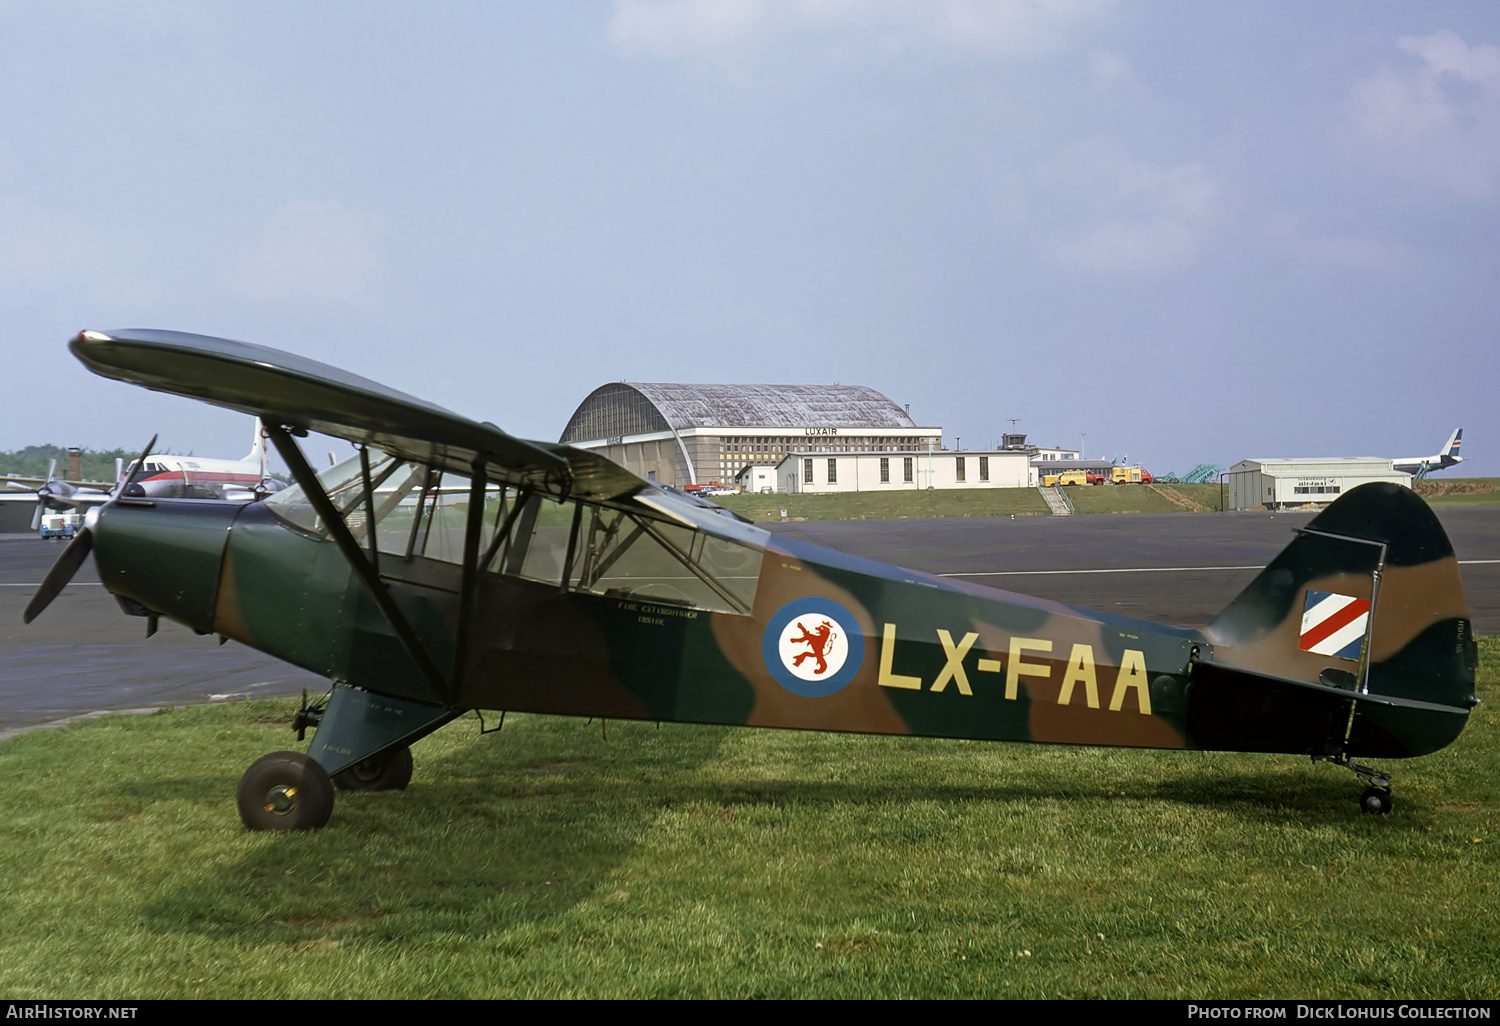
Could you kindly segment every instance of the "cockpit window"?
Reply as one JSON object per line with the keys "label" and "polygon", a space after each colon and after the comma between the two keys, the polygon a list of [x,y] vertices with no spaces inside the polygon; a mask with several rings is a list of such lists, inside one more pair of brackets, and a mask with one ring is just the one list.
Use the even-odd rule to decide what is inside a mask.
{"label": "cockpit window", "polygon": [[510,532],[488,570],[598,595],[687,606],[725,612],[748,613],[752,606],[762,558],[761,550],[621,509],[566,502],[532,496],[515,516]]}
{"label": "cockpit window", "polygon": [[[485,489],[477,549],[484,571],[597,595],[745,614],[753,605],[763,552],[756,547],[662,519],[645,512],[556,499],[532,490],[492,484]],[[367,502],[360,459],[358,454],[320,472],[317,478],[361,547],[367,547],[371,512],[383,571],[387,554],[403,560],[415,556],[461,565],[472,497],[471,479],[370,450],[371,499]],[[300,486],[291,486],[266,499],[266,507],[290,525],[321,535],[325,528]]]}
{"label": "cockpit window", "polygon": [[[363,498],[361,459],[357,453],[317,473],[318,482],[340,512],[346,514]],[[278,492],[266,500],[266,507],[286,522],[313,533],[322,534],[325,528],[301,486],[294,484]],[[392,456],[371,450],[371,483],[378,479],[383,483],[393,469],[396,461]]]}

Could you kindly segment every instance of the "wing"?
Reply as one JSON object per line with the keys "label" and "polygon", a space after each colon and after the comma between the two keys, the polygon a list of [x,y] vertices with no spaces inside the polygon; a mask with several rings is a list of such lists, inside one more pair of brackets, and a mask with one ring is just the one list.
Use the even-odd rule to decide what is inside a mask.
{"label": "wing", "polygon": [[33,492],[38,488],[47,483],[47,479],[43,478],[26,477],[11,475],[2,475],[0,479],[0,491],[7,492],[21,492],[28,491]]}
{"label": "wing", "polygon": [[[111,497],[109,491],[93,490],[102,487],[90,483],[90,490],[76,490],[66,493],[53,493],[46,496],[46,502],[52,507],[63,506],[84,511],[95,505],[101,505]],[[29,505],[35,505],[40,497],[35,487],[29,490],[10,490],[0,491],[0,503],[23,503]]]}
{"label": "wing", "polygon": [[489,423],[477,422],[349,372],[293,354],[232,340],[170,331],[131,329],[111,331],[83,331],[70,342],[70,349],[93,373],[152,389],[190,397],[298,429],[316,431],[460,473],[469,473],[476,460],[484,460],[490,479],[538,488],[557,496],[596,500],[620,500],[654,487],[598,454],[563,445],[517,439]]}

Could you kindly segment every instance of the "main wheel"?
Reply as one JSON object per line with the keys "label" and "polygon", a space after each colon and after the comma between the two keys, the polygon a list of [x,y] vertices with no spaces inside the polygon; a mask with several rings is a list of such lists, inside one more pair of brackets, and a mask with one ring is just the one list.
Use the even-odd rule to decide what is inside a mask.
{"label": "main wheel", "polygon": [[333,776],[333,783],[338,789],[348,791],[373,790],[404,790],[410,782],[413,772],[413,760],[409,747],[401,746],[386,751],[359,762],[353,766]]}
{"label": "main wheel", "polygon": [[319,829],[328,823],[334,803],[334,790],[329,778],[322,766],[302,753],[292,752],[276,752],[263,757],[252,764],[240,781],[237,797],[238,810],[246,827],[253,830]]}
{"label": "main wheel", "polygon": [[1360,800],[1361,808],[1365,813],[1385,815],[1391,812],[1393,805],[1391,793],[1388,789],[1371,787],[1364,791]]}

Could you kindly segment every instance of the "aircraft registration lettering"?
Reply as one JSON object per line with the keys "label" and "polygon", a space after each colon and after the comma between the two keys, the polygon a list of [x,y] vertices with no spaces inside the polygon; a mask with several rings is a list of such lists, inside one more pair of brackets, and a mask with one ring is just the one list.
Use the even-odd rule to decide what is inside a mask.
{"label": "aircraft registration lettering", "polygon": [[[1052,662],[1027,662],[1024,657],[1029,654],[1050,653],[1054,647],[1051,639],[1012,637],[1009,643],[1009,659],[976,658],[974,668],[984,673],[998,673],[1008,664],[1004,698],[1017,701],[1022,677],[1051,679]],[[1070,705],[1076,689],[1081,684],[1084,702],[1089,709],[1100,709],[1098,666],[1091,644],[1074,643],[1060,683],[1057,705]],[[978,639],[977,632],[969,632],[956,642],[949,630],[938,628],[936,634],[945,656],[944,666],[928,690],[933,693],[944,692],[951,681],[960,695],[973,696],[965,661]],[[1134,691],[1139,712],[1148,716],[1151,712],[1148,678],[1143,650],[1127,649],[1123,654],[1108,707],[1111,712],[1122,711],[1128,692]],[[881,652],[877,682],[879,686],[922,691],[924,684],[922,676],[895,673],[894,666],[898,627],[892,623],[884,623],[882,632]]]}
{"label": "aircraft registration lettering", "polygon": [[1005,698],[1009,700],[1017,699],[1020,676],[1030,676],[1049,677],[1051,673],[1049,664],[1024,662],[1022,658],[1028,649],[1043,653],[1051,653],[1053,645],[1051,639],[1038,639],[1014,637],[1010,639],[1008,666],[1006,681]]}
{"label": "aircraft registration lettering", "polygon": [[979,636],[976,632],[967,633],[956,647],[950,634],[946,629],[938,629],[937,633],[942,644],[947,660],[946,664],[931,688],[933,692],[942,692],[951,679],[955,684],[962,695],[973,695],[963,664],[963,659]]}
{"label": "aircraft registration lettering", "polygon": [[919,690],[923,687],[921,677],[894,674],[893,666],[897,627],[894,623],[885,623],[883,629],[882,646],[878,680],[879,686]]}
{"label": "aircraft registration lettering", "polygon": [[1059,705],[1068,705],[1071,700],[1075,684],[1080,683],[1084,685],[1087,708],[1099,709],[1099,701],[1095,665],[1092,646],[1086,644],[1074,643],[1057,701]]}
{"label": "aircraft registration lettering", "polygon": [[1144,715],[1151,715],[1151,705],[1143,651],[1127,649],[1122,656],[1121,665],[1109,706],[1110,711],[1118,711],[1122,710],[1126,689],[1136,690],[1139,712]]}

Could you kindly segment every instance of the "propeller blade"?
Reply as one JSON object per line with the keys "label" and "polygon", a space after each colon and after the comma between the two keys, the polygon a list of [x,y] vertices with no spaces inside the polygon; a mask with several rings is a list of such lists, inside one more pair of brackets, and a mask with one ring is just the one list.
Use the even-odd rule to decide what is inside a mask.
{"label": "propeller blade", "polygon": [[159,435],[154,435],[133,465],[127,478],[119,484],[117,495],[128,495],[130,487],[134,484],[136,477],[143,471],[145,460],[155,445]]}
{"label": "propeller blade", "polygon": [[72,539],[49,570],[23,613],[23,622],[29,624],[49,605],[70,581],[89,554],[93,544],[92,533],[88,527],[83,527]]}
{"label": "propeller blade", "polygon": [[34,532],[39,529],[41,520],[45,506],[45,502],[39,493],[37,504],[31,523],[31,530]]}
{"label": "propeller blade", "polygon": [[[146,459],[159,437],[154,434],[128,477],[105,505],[91,512],[91,516],[64,549],[46,575],[23,613],[23,622],[28,624],[44,611],[71,580],[91,552],[93,542],[91,526],[92,516],[112,504],[125,494],[143,468]],[[39,506],[36,520],[38,524],[43,501],[39,493]]]}

